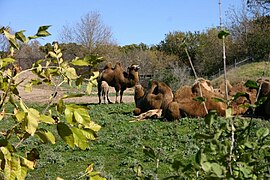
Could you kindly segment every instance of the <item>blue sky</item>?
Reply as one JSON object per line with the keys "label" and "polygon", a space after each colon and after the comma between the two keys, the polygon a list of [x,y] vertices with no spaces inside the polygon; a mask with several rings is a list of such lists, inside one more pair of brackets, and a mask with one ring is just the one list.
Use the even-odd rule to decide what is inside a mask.
{"label": "blue sky", "polygon": [[[165,38],[165,34],[175,31],[202,31],[207,28],[214,27],[219,25],[219,9],[218,0],[130,0],[48,0],[44,1],[40,0],[0,0],[0,25],[9,26],[16,31],[22,30],[26,30],[26,35],[31,35],[35,34],[39,26],[46,25],[53,25],[48,29],[52,35],[40,41],[43,43],[58,40],[59,34],[63,26],[68,24],[72,25],[79,21],[86,13],[93,11],[98,11],[101,15],[103,23],[110,27],[113,33],[114,38],[119,45],[137,44],[142,42],[148,45],[157,44]],[[231,7],[239,8],[243,0],[222,0],[222,17],[226,19],[225,12]]]}

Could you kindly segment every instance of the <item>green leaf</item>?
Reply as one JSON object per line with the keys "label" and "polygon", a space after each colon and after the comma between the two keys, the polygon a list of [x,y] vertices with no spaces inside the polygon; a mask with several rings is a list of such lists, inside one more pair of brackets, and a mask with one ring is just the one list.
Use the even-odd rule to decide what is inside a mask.
{"label": "green leaf", "polygon": [[234,101],[238,99],[240,97],[246,97],[246,93],[241,92],[237,92],[233,97],[233,99]]}
{"label": "green leaf", "polygon": [[70,67],[71,68],[67,68],[66,70],[66,74],[67,78],[72,79],[70,80],[74,80],[78,78],[79,76],[77,74],[75,69]]}
{"label": "green leaf", "polygon": [[223,171],[222,165],[221,167],[220,165],[216,163],[212,163],[211,166],[211,167],[213,171],[218,177],[222,177]]}
{"label": "green leaf", "polygon": [[202,163],[208,162],[207,161],[207,159],[205,155],[202,151],[203,150],[199,150],[196,154],[195,159],[197,164],[202,165]]}
{"label": "green leaf", "polygon": [[26,113],[22,111],[18,111],[15,115],[16,118],[18,122],[22,122],[25,117],[26,117]]}
{"label": "green leaf", "polygon": [[260,128],[258,131],[257,129],[256,136],[261,140],[267,136],[269,135],[269,129],[267,128]]}
{"label": "green leaf", "polygon": [[213,121],[217,118],[217,114],[216,111],[211,111],[206,115],[205,119],[205,123],[211,128]]}
{"label": "green leaf", "polygon": [[57,111],[59,114],[63,114],[63,113],[65,109],[65,105],[63,99],[60,99],[56,107]]}
{"label": "green leaf", "polygon": [[33,83],[29,82],[25,84],[24,89],[25,92],[32,92],[33,88],[32,89],[32,84]]}
{"label": "green leaf", "polygon": [[3,67],[5,67],[10,64],[15,62],[16,60],[12,58],[2,58],[4,59],[0,59],[0,65],[1,69]]}
{"label": "green leaf", "polygon": [[40,118],[39,113],[38,111],[32,108],[30,108],[27,112],[26,120],[25,120],[23,124],[24,124],[25,131],[29,133],[32,137],[33,136],[38,126],[38,122],[39,118]]}
{"label": "green leaf", "polygon": [[228,118],[232,117],[232,108],[227,108],[225,112],[225,117]]}
{"label": "green leaf", "polygon": [[245,141],[244,146],[250,149],[253,149],[253,144],[250,142],[246,142]]}
{"label": "green leaf", "polygon": [[44,26],[40,26],[38,30],[38,32],[47,30],[50,26],[51,28],[51,25],[48,25]]}
{"label": "green leaf", "polygon": [[55,138],[53,134],[49,131],[45,129],[41,128],[42,129],[38,129],[35,134],[38,136],[43,143],[47,143],[49,142],[53,144],[55,144]]}
{"label": "green leaf", "polygon": [[4,30],[4,34],[5,36],[8,40],[11,46],[16,49],[19,49],[19,45],[15,38],[15,35],[14,34],[10,34],[8,31]]}
{"label": "green leaf", "polygon": [[221,39],[223,39],[229,35],[230,35],[229,31],[225,30],[221,30],[218,34],[218,38]]}
{"label": "green leaf", "polygon": [[26,36],[22,33],[26,31],[25,30],[21,30],[23,31],[16,32],[15,35],[16,38],[25,44],[29,41],[29,39],[25,37]]}
{"label": "green leaf", "polygon": [[73,111],[74,111],[72,107],[68,105],[67,105],[64,112],[66,121],[68,122],[66,123],[72,124],[73,122]]}
{"label": "green leaf", "polygon": [[219,102],[226,103],[226,100],[222,98],[213,97],[212,100],[215,102]]}
{"label": "green leaf", "polygon": [[95,132],[96,131],[94,131],[91,129],[84,129],[82,130],[81,130],[83,134],[87,139],[91,140],[95,140],[97,136]]}
{"label": "green leaf", "polygon": [[211,169],[211,163],[209,162],[203,162],[201,165],[202,169],[206,172],[209,172]]}
{"label": "green leaf", "polygon": [[57,56],[54,52],[50,51],[47,53],[51,56],[49,57],[56,58],[57,58]]}
{"label": "green leaf", "polygon": [[73,59],[71,63],[74,65],[79,66],[88,66],[91,64],[89,62],[84,60],[85,59],[74,59],[74,61]]}
{"label": "green leaf", "polygon": [[96,132],[98,132],[101,128],[101,126],[92,121],[88,124],[85,124],[85,127],[90,129]]}
{"label": "green leaf", "polygon": [[57,129],[58,133],[63,140],[71,147],[74,148],[75,144],[74,143],[74,137],[71,129],[64,123],[61,123],[57,124]]}
{"label": "green leaf", "polygon": [[36,35],[32,36],[28,36],[29,40],[38,38],[38,36]]}
{"label": "green leaf", "polygon": [[89,147],[89,145],[86,138],[83,133],[82,130],[75,127],[72,127],[71,129],[73,133],[74,139],[74,144],[78,146],[80,149],[84,150]]}
{"label": "green leaf", "polygon": [[259,86],[256,81],[251,80],[247,80],[244,85],[247,87],[252,88],[259,89]]}
{"label": "green leaf", "polygon": [[55,124],[55,120],[50,116],[47,116],[42,114],[41,116],[40,114],[39,120],[42,122],[49,124]]}
{"label": "green leaf", "polygon": [[47,26],[40,26],[37,33],[36,32],[36,36],[41,37],[45,37],[51,35],[47,30],[50,26],[51,25]]}
{"label": "green leaf", "polygon": [[206,101],[206,98],[202,97],[197,97],[193,98],[193,100],[197,101],[201,103]]}
{"label": "green leaf", "polygon": [[90,116],[88,112],[85,108],[80,107],[75,109],[74,110],[74,114],[75,120],[79,123],[84,125],[88,125],[90,122]]}
{"label": "green leaf", "polygon": [[156,155],[153,149],[149,146],[143,146],[143,152],[144,154],[152,159],[156,159]]}

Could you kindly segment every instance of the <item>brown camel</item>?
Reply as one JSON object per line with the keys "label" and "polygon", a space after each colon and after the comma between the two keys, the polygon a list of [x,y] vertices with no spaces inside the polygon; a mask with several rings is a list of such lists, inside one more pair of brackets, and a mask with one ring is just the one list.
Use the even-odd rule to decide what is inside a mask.
{"label": "brown camel", "polygon": [[[224,116],[225,114],[226,106],[225,104],[221,102],[217,102],[213,100],[214,97],[218,98],[222,98],[222,95],[218,93],[214,92],[213,88],[212,87],[206,79],[206,81],[200,80],[200,85],[199,87],[199,82],[196,82],[192,87],[190,86],[184,86],[180,88],[176,91],[174,101],[178,103],[180,109],[181,115],[185,114],[185,116],[192,117],[202,117],[206,116],[208,110],[216,110],[219,115]],[[200,90],[201,89],[203,98],[206,98],[205,104],[207,109],[207,112],[205,109],[203,103],[195,100],[193,99],[200,96]]]}
{"label": "brown camel", "polygon": [[[151,83],[150,88],[146,90],[139,84],[135,86],[135,93],[134,98],[136,106],[135,110],[134,108],[133,114],[137,116],[144,113],[153,111],[154,112],[159,109],[162,109],[162,114],[166,119],[171,120],[178,119],[180,118],[179,107],[177,113],[174,113],[176,108],[178,107],[178,105],[174,103],[173,102],[173,94],[171,88],[164,83],[153,80]],[[150,114],[149,112],[147,117],[150,117],[151,112]]]}
{"label": "brown camel", "polygon": [[270,81],[267,79],[264,80],[260,79],[256,81],[261,84],[261,88],[259,93],[258,96],[258,101],[260,101],[263,99],[261,98],[266,98],[266,99],[262,104],[255,108],[255,116],[260,117],[266,119],[270,119]]}
{"label": "brown camel", "polygon": [[[233,85],[227,80],[227,84],[228,90],[229,100],[233,100],[230,103],[231,108],[232,106],[232,115],[241,115],[246,114],[246,113],[248,110],[247,106],[244,106],[248,104],[253,104],[255,103],[257,90],[252,88],[249,88],[244,85],[244,82],[239,82]],[[225,88],[224,83],[220,85],[219,93],[220,92],[225,98],[225,94],[224,90]],[[236,93],[240,93],[244,94],[236,99],[233,98],[238,94]]]}
{"label": "brown camel", "polygon": [[[128,72],[125,72],[122,67],[120,63],[116,63],[115,67],[113,69],[111,63],[108,63],[104,68],[100,75],[98,79],[98,87],[99,105],[101,102],[101,92],[102,88],[101,87],[102,81],[106,81],[107,82],[109,86],[114,87],[116,92],[116,98],[115,102],[118,103],[119,90],[120,92],[120,101],[122,104],[122,100],[123,92],[128,88],[134,87],[135,85],[139,83],[139,76],[138,72],[140,66],[132,64],[129,68],[128,66]],[[108,97],[107,99],[110,104],[111,102]]]}

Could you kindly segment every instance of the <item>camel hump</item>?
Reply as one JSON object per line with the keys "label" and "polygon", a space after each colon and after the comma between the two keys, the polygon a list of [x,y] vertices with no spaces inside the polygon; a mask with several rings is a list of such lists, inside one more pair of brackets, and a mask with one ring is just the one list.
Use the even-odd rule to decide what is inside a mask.
{"label": "camel hump", "polygon": [[108,63],[107,63],[103,69],[103,70],[108,69],[112,69],[112,63],[110,62]]}
{"label": "camel hump", "polygon": [[115,65],[114,69],[122,68],[120,61],[119,63],[118,61]]}

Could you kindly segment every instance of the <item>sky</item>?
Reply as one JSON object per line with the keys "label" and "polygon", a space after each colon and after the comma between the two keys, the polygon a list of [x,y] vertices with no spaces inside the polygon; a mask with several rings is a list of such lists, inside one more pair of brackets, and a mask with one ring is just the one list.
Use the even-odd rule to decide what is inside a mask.
{"label": "sky", "polygon": [[[59,40],[59,35],[64,25],[72,25],[76,23],[89,12],[96,11],[100,13],[101,19],[106,26],[110,27],[114,38],[117,44],[122,46],[124,45],[144,43],[148,45],[153,45],[158,44],[165,39],[165,35],[171,32],[177,31],[186,32],[203,31],[208,28],[220,26],[219,9],[219,0],[45,0],[0,0],[0,13],[1,11],[0,22],[0,26],[9,26],[15,31],[26,30],[25,34],[29,36],[35,34],[39,26],[48,25],[52,25],[48,30],[52,35],[40,40],[41,44]],[[238,8],[242,5],[242,0],[221,0],[222,19],[225,21],[226,17],[226,12],[231,8]]]}

